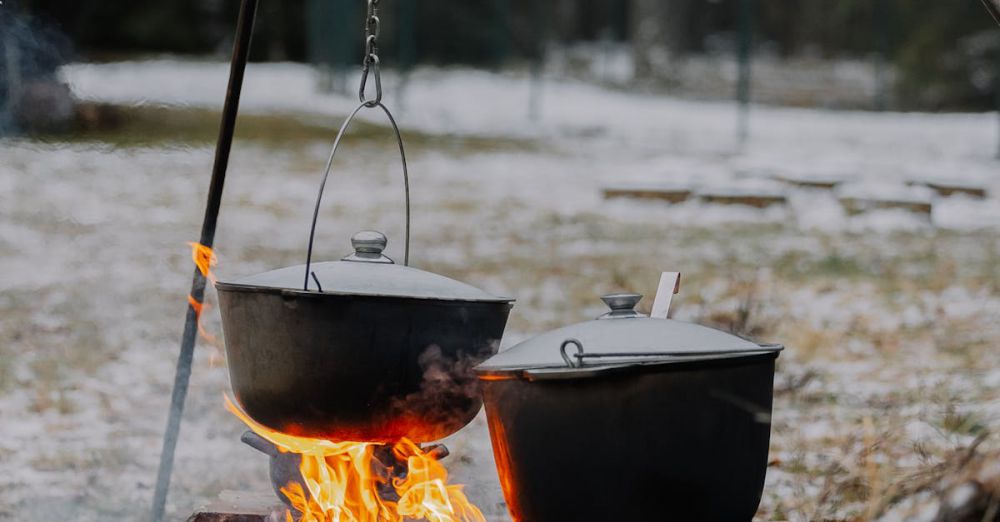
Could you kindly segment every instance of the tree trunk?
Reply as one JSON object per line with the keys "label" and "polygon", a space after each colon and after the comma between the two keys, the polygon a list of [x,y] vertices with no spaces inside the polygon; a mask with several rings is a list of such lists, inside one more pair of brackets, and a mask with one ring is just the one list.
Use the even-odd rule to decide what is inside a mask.
{"label": "tree trunk", "polygon": [[671,66],[673,62],[689,50],[691,44],[687,28],[692,6],[692,0],[633,0],[629,10],[630,18],[630,30],[636,78],[652,78],[669,79]]}

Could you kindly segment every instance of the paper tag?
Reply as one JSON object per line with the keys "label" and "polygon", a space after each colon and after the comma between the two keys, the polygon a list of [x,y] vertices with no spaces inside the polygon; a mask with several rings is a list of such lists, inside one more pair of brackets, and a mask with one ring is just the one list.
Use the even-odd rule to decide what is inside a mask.
{"label": "paper tag", "polygon": [[680,280],[681,274],[678,272],[663,272],[659,284],[651,312],[650,317],[652,318],[667,319],[673,296],[679,292],[680,288]]}

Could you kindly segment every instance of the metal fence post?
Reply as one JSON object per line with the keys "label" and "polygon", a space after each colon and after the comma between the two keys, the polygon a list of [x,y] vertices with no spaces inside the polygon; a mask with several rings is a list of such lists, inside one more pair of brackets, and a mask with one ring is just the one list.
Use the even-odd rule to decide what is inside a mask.
{"label": "metal fence post", "polygon": [[740,0],[739,33],[738,60],[738,76],[736,94],[738,106],[737,133],[739,144],[745,143],[749,134],[749,108],[751,85],[751,55],[753,32],[753,22],[755,6],[753,0]]}

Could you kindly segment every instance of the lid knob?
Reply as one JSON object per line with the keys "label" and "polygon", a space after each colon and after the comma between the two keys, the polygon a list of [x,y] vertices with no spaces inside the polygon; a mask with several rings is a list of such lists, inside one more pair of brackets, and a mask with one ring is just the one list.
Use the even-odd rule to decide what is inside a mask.
{"label": "lid knob", "polygon": [[391,259],[382,254],[387,245],[387,239],[385,235],[380,232],[371,230],[365,230],[354,234],[351,239],[352,246],[356,252],[342,259],[344,261],[370,262],[377,263],[394,263]]}
{"label": "lid knob", "polygon": [[604,303],[608,305],[611,311],[599,317],[598,319],[608,319],[638,317],[644,316],[638,313],[635,308],[641,300],[643,295],[634,293],[617,293],[603,296],[601,298]]}

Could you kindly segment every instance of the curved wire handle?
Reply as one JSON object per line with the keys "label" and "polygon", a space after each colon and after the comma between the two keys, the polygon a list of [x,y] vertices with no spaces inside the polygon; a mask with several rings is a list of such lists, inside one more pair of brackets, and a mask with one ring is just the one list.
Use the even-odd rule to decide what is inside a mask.
{"label": "curved wire handle", "polygon": [[[582,357],[584,353],[584,349],[582,344],[579,340],[572,338],[567,339],[561,344],[560,349],[561,356],[568,367],[573,368],[579,367],[583,365]],[[567,347],[573,344],[576,348],[577,353],[574,355],[578,358],[575,362],[567,352]]]}
{"label": "curved wire handle", "polygon": [[317,198],[310,230],[303,288],[308,292],[315,232],[319,213],[324,192],[334,159],[342,139],[353,120],[362,109],[378,107],[385,113],[392,127],[398,145],[402,167],[405,195],[405,237],[404,266],[409,266],[410,238],[410,196],[408,172],[404,146],[401,134],[397,124],[391,113],[381,102],[377,100],[364,101],[348,116],[341,126],[335,139],[329,158],[327,162]]}

